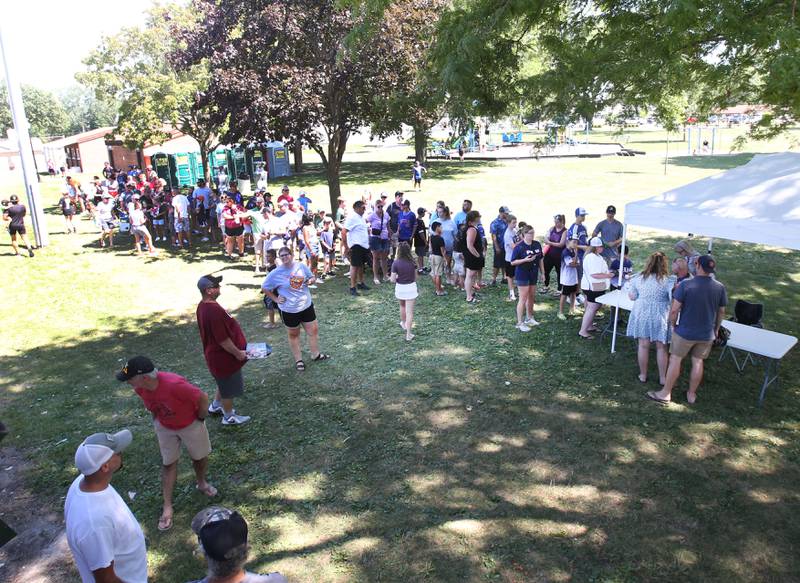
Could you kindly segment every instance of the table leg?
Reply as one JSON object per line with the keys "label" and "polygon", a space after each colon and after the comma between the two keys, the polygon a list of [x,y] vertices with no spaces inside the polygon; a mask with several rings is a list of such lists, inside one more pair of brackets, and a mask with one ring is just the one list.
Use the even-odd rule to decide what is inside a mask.
{"label": "table leg", "polygon": [[765,357],[765,374],[763,383],[758,402],[759,406],[763,406],[763,404],[768,386],[778,381],[778,370],[780,361]]}

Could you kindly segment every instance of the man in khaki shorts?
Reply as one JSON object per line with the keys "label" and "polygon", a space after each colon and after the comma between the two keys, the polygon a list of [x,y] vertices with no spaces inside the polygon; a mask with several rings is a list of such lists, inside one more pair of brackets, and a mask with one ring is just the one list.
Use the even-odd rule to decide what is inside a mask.
{"label": "man in khaki shorts", "polygon": [[665,384],[661,391],[651,391],[645,394],[647,398],[662,404],[671,403],[671,394],[681,372],[682,360],[687,356],[691,357],[691,373],[686,399],[689,404],[695,404],[698,388],[703,379],[704,361],[709,355],[725,314],[727,299],[725,287],[710,276],[715,272],[716,262],[710,254],[698,257],[696,277],[684,281],[677,285],[673,293],[673,301],[669,317],[673,332],[671,338],[670,355]]}
{"label": "man in khaki shorts", "polygon": [[116,376],[119,381],[127,382],[141,398],[147,410],[151,412],[162,458],[162,479],[163,509],[158,524],[158,530],[165,531],[172,527],[173,507],[172,496],[177,477],[177,469],[181,445],[185,447],[192,461],[196,477],[198,491],[210,497],[216,496],[217,490],[206,479],[208,460],[211,448],[208,432],[205,423],[209,401],[207,394],[177,374],[158,371],[150,359],[144,356],[137,356],[130,359]]}

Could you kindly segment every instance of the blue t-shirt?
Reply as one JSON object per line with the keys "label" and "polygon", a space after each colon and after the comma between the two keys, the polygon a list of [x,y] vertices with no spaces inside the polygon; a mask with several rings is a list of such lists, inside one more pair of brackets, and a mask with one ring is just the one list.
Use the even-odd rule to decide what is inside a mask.
{"label": "blue t-shirt", "polygon": [[709,341],[714,339],[714,328],[718,309],[727,305],[727,296],[725,286],[708,276],[697,276],[689,280],[686,280],[676,287],[673,293],[673,298],[682,303],[679,322],[674,331],[685,340],[699,341]]}
{"label": "blue t-shirt", "polygon": [[261,287],[286,298],[286,302],[277,305],[281,311],[289,313],[299,313],[311,306],[312,300],[310,291],[307,282],[312,276],[310,269],[303,263],[295,263],[288,267],[280,265],[268,274]]}
{"label": "blue t-shirt", "polygon": [[534,261],[516,265],[514,279],[519,282],[535,283],[538,279],[539,262],[543,257],[543,251],[539,241],[533,241],[530,246],[523,241],[514,247],[511,257],[511,262],[528,257],[534,257]]}
{"label": "blue t-shirt", "polygon": [[499,217],[494,219],[490,225],[490,232],[496,239],[498,243],[495,247],[495,253],[503,253],[503,237],[507,228],[507,223]]}
{"label": "blue t-shirt", "polygon": [[[615,274],[611,281],[611,286],[621,287],[619,270],[620,264],[619,259],[614,259],[609,266],[609,270]],[[626,258],[624,261],[622,272],[623,277],[622,280],[624,282],[628,276],[632,273],[633,269],[631,260]]]}
{"label": "blue t-shirt", "polygon": [[410,240],[413,236],[416,224],[416,214],[410,211],[401,211],[398,216],[398,238],[402,240]]}
{"label": "blue t-shirt", "polygon": [[[586,227],[582,224],[575,223],[568,228],[567,239],[577,238],[579,246],[588,246],[588,233]],[[579,259],[583,259],[584,253],[584,249],[578,249],[578,255]]]}
{"label": "blue t-shirt", "polygon": [[299,204],[303,207],[305,212],[308,212],[308,207],[312,200],[306,196],[305,195],[301,195],[298,199]]}
{"label": "blue t-shirt", "polygon": [[448,252],[452,252],[453,249],[454,239],[457,228],[454,221],[451,218],[446,220],[440,220],[442,231],[441,235],[444,240],[446,249]]}
{"label": "blue t-shirt", "polygon": [[454,216],[454,220],[457,226],[459,226],[462,224],[466,223],[466,221],[467,213],[462,210]]}

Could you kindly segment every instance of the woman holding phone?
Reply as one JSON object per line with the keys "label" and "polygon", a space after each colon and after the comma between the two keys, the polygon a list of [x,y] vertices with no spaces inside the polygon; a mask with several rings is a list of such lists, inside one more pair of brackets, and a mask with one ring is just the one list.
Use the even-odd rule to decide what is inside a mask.
{"label": "woman holding phone", "polygon": [[[522,241],[513,248],[509,263],[514,268],[514,282],[517,286],[519,296],[516,310],[517,320],[516,328],[522,332],[529,332],[532,326],[540,325],[534,318],[534,306],[536,286],[540,276],[544,272],[543,251],[539,242],[534,240],[534,230],[532,226],[526,225],[521,229]],[[524,321],[522,315],[526,315]]]}

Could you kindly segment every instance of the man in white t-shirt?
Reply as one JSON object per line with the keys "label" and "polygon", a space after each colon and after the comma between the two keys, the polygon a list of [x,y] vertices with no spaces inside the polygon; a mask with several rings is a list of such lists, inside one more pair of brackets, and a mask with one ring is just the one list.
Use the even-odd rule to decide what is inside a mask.
{"label": "man in white t-shirt", "polygon": [[100,238],[100,246],[105,248],[105,239],[108,238],[109,246],[113,247],[114,220],[113,213],[115,206],[109,193],[105,192],[102,196],[102,201],[95,206],[95,219],[101,231]]}
{"label": "man in white t-shirt", "polygon": [[172,204],[174,211],[174,226],[176,239],[175,243],[178,247],[182,247],[184,240],[186,248],[190,248],[189,229],[190,231],[189,202],[188,197],[177,189],[173,189],[173,195]]}
{"label": "man in white t-shirt", "polygon": [[366,206],[363,201],[357,200],[353,205],[354,213],[349,215],[345,220],[342,233],[342,241],[344,253],[350,259],[350,294],[354,296],[359,295],[357,289],[364,290],[371,289],[364,284],[364,264],[366,263],[369,246],[369,232],[367,224],[363,216]]}
{"label": "man in white t-shirt", "polygon": [[114,473],[122,467],[122,452],[131,444],[132,433],[126,429],[113,434],[97,433],[86,438],[77,449],[75,456],[75,465],[81,473],[70,486],[65,503],[66,536],[83,583],[109,582],[146,583],[148,577],[145,539],[141,527],[129,508],[110,483]]}

